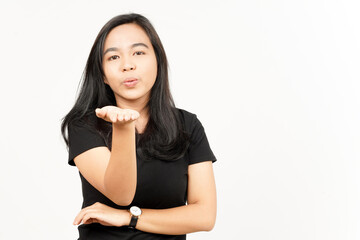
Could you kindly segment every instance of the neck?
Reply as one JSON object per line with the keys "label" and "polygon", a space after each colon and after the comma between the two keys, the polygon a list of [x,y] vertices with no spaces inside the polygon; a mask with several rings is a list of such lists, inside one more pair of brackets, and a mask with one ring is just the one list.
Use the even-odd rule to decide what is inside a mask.
{"label": "neck", "polygon": [[147,116],[148,114],[147,104],[149,100],[149,98],[142,98],[134,100],[130,100],[124,99],[116,98],[116,102],[117,106],[118,107],[122,109],[129,109],[137,111],[140,115]]}

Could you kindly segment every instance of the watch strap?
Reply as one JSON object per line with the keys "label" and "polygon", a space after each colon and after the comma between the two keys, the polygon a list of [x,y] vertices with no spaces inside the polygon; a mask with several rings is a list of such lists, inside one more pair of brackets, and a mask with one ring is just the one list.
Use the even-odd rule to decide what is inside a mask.
{"label": "watch strap", "polygon": [[135,228],[138,220],[138,217],[132,215],[131,217],[131,221],[130,222],[129,227],[134,228]]}

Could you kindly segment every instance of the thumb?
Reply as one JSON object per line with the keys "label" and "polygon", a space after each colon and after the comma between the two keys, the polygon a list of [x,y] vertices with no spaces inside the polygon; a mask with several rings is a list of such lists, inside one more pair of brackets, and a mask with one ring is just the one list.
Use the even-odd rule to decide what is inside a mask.
{"label": "thumb", "polygon": [[97,108],[95,110],[96,115],[99,117],[104,115],[104,112],[101,110],[103,109]]}

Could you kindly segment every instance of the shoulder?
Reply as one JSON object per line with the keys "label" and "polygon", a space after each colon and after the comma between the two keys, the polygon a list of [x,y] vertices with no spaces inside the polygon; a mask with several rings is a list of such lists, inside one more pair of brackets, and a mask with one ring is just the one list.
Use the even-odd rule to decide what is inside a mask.
{"label": "shoulder", "polygon": [[99,139],[105,140],[107,136],[107,135],[111,129],[111,125],[107,124],[104,120],[100,119],[96,116],[95,112],[89,112],[79,119],[75,119],[68,124],[68,128],[69,142],[73,139],[80,139],[83,141],[93,141],[94,139],[101,140]]}
{"label": "shoulder", "polygon": [[97,119],[95,112],[89,112],[87,113],[81,117],[79,117],[79,116],[75,118],[70,122],[69,121],[69,126],[76,127],[82,127],[86,126],[89,127],[94,126],[97,120],[96,117]]}
{"label": "shoulder", "polygon": [[188,132],[192,132],[192,131],[196,125],[197,125],[199,121],[196,114],[193,113],[186,110],[179,108],[175,108],[178,110],[179,114],[183,121],[185,126],[185,130]]}
{"label": "shoulder", "polygon": [[75,119],[68,124],[68,128],[69,134],[70,136],[70,132],[84,133],[86,132],[88,133],[99,134],[99,129],[100,123],[99,125],[99,120],[96,115],[94,111],[93,112],[89,112],[84,115],[83,117]]}
{"label": "shoulder", "polygon": [[189,161],[189,165],[206,161],[210,161],[215,162],[216,158],[211,149],[203,126],[196,114],[190,112],[183,109],[179,109],[180,114],[182,115],[185,121],[185,126],[186,130],[190,135],[190,143],[188,151]]}
{"label": "shoulder", "polygon": [[73,159],[78,155],[92,148],[102,146],[107,146],[105,139],[95,127],[96,123],[96,119],[91,115],[87,115],[79,120],[75,120],[68,124],[68,129],[69,151],[69,164],[75,166]]}
{"label": "shoulder", "polygon": [[186,110],[180,108],[176,108],[180,114],[184,117],[189,118],[196,116],[197,115]]}

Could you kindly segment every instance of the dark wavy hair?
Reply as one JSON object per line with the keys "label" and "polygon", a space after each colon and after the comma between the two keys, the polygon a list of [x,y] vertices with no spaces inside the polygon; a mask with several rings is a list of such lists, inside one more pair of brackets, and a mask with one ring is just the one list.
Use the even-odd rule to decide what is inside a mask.
{"label": "dark wavy hair", "polygon": [[168,72],[168,63],[164,48],[154,28],[148,19],[138,14],[133,13],[116,16],[106,23],[100,31],[91,49],[81,81],[80,91],[76,101],[73,107],[67,115],[62,119],[61,132],[67,146],[69,148],[69,140],[66,134],[66,130],[70,124],[79,124],[97,132],[103,137],[107,146],[111,151],[112,129],[112,124],[94,116],[95,109],[110,105],[116,106],[115,96],[112,90],[103,80],[105,75],[102,67],[104,43],[107,36],[112,29],[120,25],[130,23],[134,23],[140,26],[145,31],[151,42],[154,49],[157,61],[157,75],[156,80],[151,90],[150,98],[146,106],[149,112],[149,119],[144,131],[141,135],[136,130],[136,137],[137,153],[145,159],[155,159],[171,161],[181,158],[185,153],[189,145],[189,135],[185,132],[183,120],[179,111],[175,106],[169,87]]}

